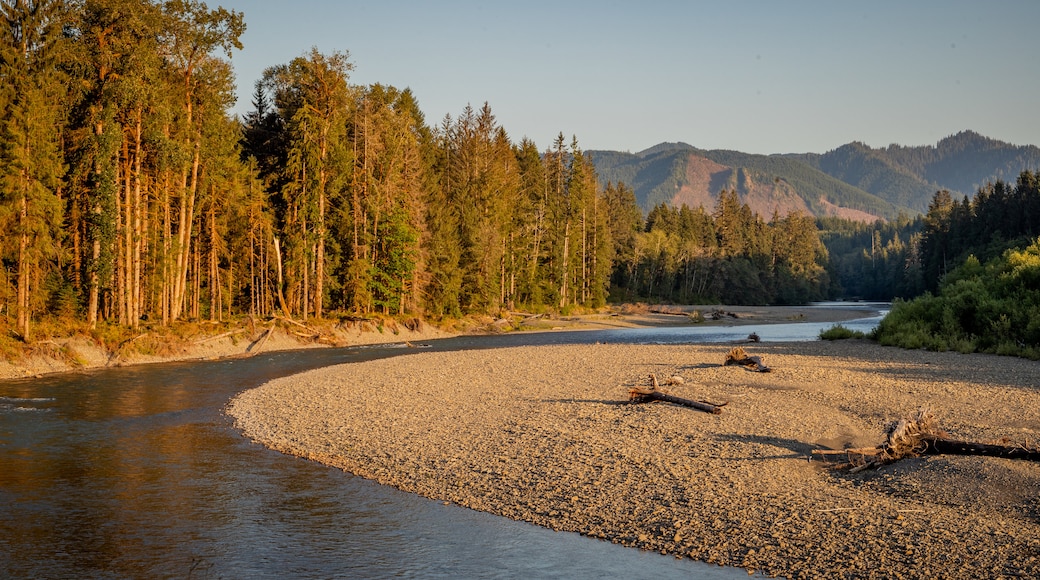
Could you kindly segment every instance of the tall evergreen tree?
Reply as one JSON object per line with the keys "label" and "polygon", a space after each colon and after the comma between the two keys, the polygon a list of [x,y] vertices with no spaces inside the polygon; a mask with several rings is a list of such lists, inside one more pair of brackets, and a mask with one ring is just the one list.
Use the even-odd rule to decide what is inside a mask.
{"label": "tall evergreen tree", "polygon": [[517,202],[513,215],[510,239],[510,290],[508,295],[522,305],[543,305],[543,297],[546,291],[543,286],[545,258],[547,219],[547,188],[545,167],[536,144],[526,137],[515,148],[520,180]]}
{"label": "tall evergreen tree", "polygon": [[924,219],[924,242],[922,246],[923,267],[926,289],[937,290],[940,279],[948,272],[955,257],[950,246],[951,217],[955,205],[949,191],[941,190],[934,195]]}
{"label": "tall evergreen tree", "polygon": [[329,239],[328,215],[330,203],[342,195],[347,182],[345,169],[350,163],[346,129],[351,93],[347,82],[349,72],[353,67],[347,53],[323,54],[314,49],[305,57],[296,58],[287,65],[269,69],[264,75],[276,94],[275,101],[286,128],[287,152],[283,193],[287,203],[285,230],[289,236],[290,264],[296,275],[293,293],[300,302],[299,310],[305,320],[311,313],[320,319],[324,309],[330,258],[327,254]]}
{"label": "tall evergreen tree", "polygon": [[618,184],[608,183],[604,191],[604,200],[608,217],[608,222],[614,246],[614,258],[617,265],[614,280],[614,284],[625,285],[633,271],[636,237],[642,228],[643,222],[642,212],[638,205],[634,191],[631,187],[619,182]]}
{"label": "tall evergreen tree", "polygon": [[64,82],[59,72],[65,44],[62,31],[65,20],[64,3],[52,0],[16,0],[0,2],[0,75],[4,88],[0,103],[0,213],[4,236],[14,237],[17,296],[17,331],[24,340],[29,340],[30,322],[34,310],[43,306],[42,277],[56,246],[62,212],[59,192],[64,171],[60,145],[60,133],[53,129],[62,125]]}

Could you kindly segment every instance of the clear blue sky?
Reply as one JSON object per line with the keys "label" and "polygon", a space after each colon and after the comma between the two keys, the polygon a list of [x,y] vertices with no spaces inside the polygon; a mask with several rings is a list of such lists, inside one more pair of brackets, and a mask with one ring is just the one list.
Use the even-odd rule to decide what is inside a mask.
{"label": "clear blue sky", "polygon": [[878,148],[889,144],[928,145],[967,128],[1018,145],[1040,143],[1040,0],[832,1],[547,1],[243,0],[208,0],[209,7],[222,6],[245,13],[244,49],[232,56],[238,79],[238,114],[250,111],[253,86],[266,67],[288,62],[315,47],[323,52],[347,51],[356,67],[349,80],[354,84],[380,83],[413,90],[430,126],[486,101],[514,143],[527,136],[545,150],[558,133],[577,136],[580,148],[639,151],[665,141],[683,141],[704,149],[731,149],[754,153],[826,152],[856,139]]}

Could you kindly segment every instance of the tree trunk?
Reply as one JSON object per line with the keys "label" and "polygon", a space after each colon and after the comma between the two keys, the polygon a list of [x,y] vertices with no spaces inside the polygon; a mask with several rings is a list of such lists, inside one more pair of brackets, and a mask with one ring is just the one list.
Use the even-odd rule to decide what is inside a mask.
{"label": "tree trunk", "polygon": [[[17,278],[17,330],[23,341],[29,342],[29,334],[30,306],[29,301],[29,285],[30,269],[28,251],[29,242],[28,225],[28,210],[27,187],[23,187],[22,195],[20,200],[18,265]],[[27,179],[23,170],[23,179]]]}
{"label": "tree trunk", "polygon": [[90,271],[89,278],[88,311],[88,323],[91,329],[97,328],[99,305],[99,299],[100,281],[97,267],[101,254],[101,241],[96,239],[92,243],[92,264],[94,264]]}
{"label": "tree trunk", "polygon": [[209,225],[209,235],[210,239],[208,257],[209,283],[209,310],[210,308],[209,318],[212,323],[220,320],[222,308],[220,301],[219,263],[217,249],[218,240],[217,236],[216,225],[215,210],[211,203],[208,217]]}
{"label": "tree trunk", "polygon": [[921,454],[972,455],[1036,461],[1040,461],[1040,450],[1027,448],[1022,446],[1012,446],[978,443],[934,437],[924,437],[920,440],[928,445]]}
{"label": "tree trunk", "polygon": [[277,296],[281,310],[286,317],[291,317],[291,314],[286,304],[283,289],[283,276],[282,257],[279,238],[274,236],[274,244],[277,267]]}
{"label": "tree trunk", "polygon": [[569,259],[570,248],[569,250],[570,220],[568,217],[565,222],[564,230],[563,249],[561,274],[560,289],[560,297],[559,306],[562,308],[566,306],[568,301]]}
{"label": "tree trunk", "polygon": [[182,181],[182,195],[180,205],[178,236],[177,269],[171,317],[175,319],[179,318],[184,310],[187,292],[188,274],[191,267],[192,247],[191,241],[194,218],[194,208],[197,194],[201,144],[197,138],[194,142],[192,164],[190,172],[190,183],[188,173],[184,174]]}
{"label": "tree trunk", "polygon": [[142,159],[142,112],[139,107],[136,112],[134,159],[133,168],[134,181],[127,226],[130,232],[131,246],[130,250],[128,275],[131,281],[128,289],[129,299],[129,315],[132,328],[138,328],[142,312],[141,287],[142,266],[141,261],[143,238]]}

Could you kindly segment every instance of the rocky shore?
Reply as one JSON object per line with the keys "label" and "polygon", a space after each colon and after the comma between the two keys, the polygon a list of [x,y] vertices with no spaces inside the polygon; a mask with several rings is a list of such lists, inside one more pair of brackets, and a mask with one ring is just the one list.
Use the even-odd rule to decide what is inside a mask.
{"label": "rocky shore", "polygon": [[[283,452],[319,461],[403,490],[466,507],[629,546],[789,578],[1003,578],[1040,576],[1040,464],[1005,459],[941,456],[912,459],[855,474],[827,467],[810,450],[879,444],[886,424],[927,406],[952,436],[977,441],[1007,440],[1035,445],[1040,437],[1040,363],[1016,359],[883,348],[866,341],[755,344],[745,347],[774,370],[767,374],[721,365],[730,345],[627,345],[543,346],[445,353],[422,351],[396,358],[328,368],[274,381],[235,397],[227,411],[249,438]],[[728,403],[720,416],[665,403],[627,404],[627,389],[645,383],[650,374],[684,379],[669,392],[689,399]]]}

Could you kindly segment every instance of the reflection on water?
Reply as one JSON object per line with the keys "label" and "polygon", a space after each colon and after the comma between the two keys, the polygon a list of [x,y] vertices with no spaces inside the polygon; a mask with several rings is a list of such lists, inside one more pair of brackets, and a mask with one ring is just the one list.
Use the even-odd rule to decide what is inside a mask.
{"label": "reflection on water", "polygon": [[[221,412],[231,395],[276,377],[332,364],[406,354],[408,349],[379,347],[279,353],[243,360],[133,367],[0,383],[0,578],[160,578],[407,577],[574,578],[631,577],[743,578],[747,573],[639,551],[436,502],[379,485],[315,463],[278,454],[243,439]],[[539,341],[532,336],[438,341],[432,349],[476,348]]]}

